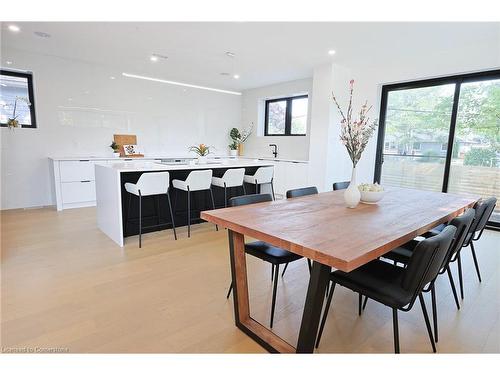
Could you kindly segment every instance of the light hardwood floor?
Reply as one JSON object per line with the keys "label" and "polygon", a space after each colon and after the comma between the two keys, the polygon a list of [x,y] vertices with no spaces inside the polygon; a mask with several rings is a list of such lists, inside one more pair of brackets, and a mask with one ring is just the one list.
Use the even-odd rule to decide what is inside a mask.
{"label": "light hardwood floor", "polygon": [[[142,352],[241,353],[266,352],[233,325],[232,300],[225,298],[230,279],[226,230],[215,231],[214,226],[206,223],[194,226],[191,239],[187,239],[186,228],[179,228],[179,241],[174,241],[171,231],[157,232],[143,236],[143,247],[139,250],[137,237],[127,239],[125,248],[121,249],[96,228],[95,208],[76,209],[59,212],[47,209],[2,211],[1,216],[1,343],[2,348],[39,347],[67,348],[71,352]],[[441,276],[437,284],[440,336],[437,352],[500,352],[500,233],[487,231],[476,246],[484,282],[479,283],[474,271],[469,250],[464,252],[465,299],[460,311],[456,310],[447,279]],[[362,317],[357,316],[357,295],[339,287],[336,291],[320,348],[319,353],[392,353],[392,316],[389,308],[370,300]],[[304,259],[291,264],[279,283],[274,330],[292,344],[296,343],[308,279],[307,263]],[[272,290],[270,265],[248,256],[251,315],[268,325]],[[420,308],[416,306],[410,313],[400,313],[400,339],[402,353],[431,353]]]}

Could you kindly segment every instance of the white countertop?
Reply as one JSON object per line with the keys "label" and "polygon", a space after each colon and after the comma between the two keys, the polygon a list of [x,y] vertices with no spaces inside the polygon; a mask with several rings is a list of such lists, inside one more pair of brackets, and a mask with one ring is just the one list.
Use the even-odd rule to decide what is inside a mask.
{"label": "white countertop", "polygon": [[[196,157],[192,155],[190,156],[161,156],[155,155],[151,156],[147,156],[139,158],[129,158],[131,157],[116,158],[112,156],[95,156],[84,155],[80,156],[52,156],[48,157],[54,161],[71,161],[88,160],[92,161],[109,160],[113,160],[118,162],[121,160],[145,161],[149,160],[162,159],[196,159]],[[209,159],[242,160],[240,161],[251,160],[256,160],[275,161],[282,162],[305,163],[309,162],[305,160],[301,160],[280,158],[253,156],[232,157],[227,155],[214,155],[209,157]]]}
{"label": "white countertop", "polygon": [[195,157],[183,156],[182,157],[176,156],[156,156],[134,157],[119,157],[119,158],[112,156],[96,156],[83,155],[79,156],[49,156],[49,159],[56,161],[69,161],[88,160],[92,161],[107,160],[114,160],[118,161],[123,160],[145,160],[166,159],[190,159]]}
{"label": "white countertop", "polygon": [[233,160],[229,159],[221,159],[221,162],[212,162],[210,161],[206,164],[175,164],[177,165],[162,164],[158,162],[150,161],[143,161],[121,162],[123,163],[118,162],[111,164],[97,164],[97,166],[115,171],[119,173],[126,172],[164,171],[175,170],[187,170],[206,169],[250,167],[268,166],[272,166],[273,164],[267,161],[261,160],[241,160],[237,159]]}

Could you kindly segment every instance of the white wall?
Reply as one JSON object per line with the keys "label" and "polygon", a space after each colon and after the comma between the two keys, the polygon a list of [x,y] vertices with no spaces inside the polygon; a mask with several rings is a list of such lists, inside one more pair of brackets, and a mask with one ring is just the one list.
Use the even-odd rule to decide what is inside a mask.
{"label": "white wall", "polygon": [[[243,92],[242,105],[242,126],[245,127],[254,122],[254,131],[245,144],[245,155],[252,156],[273,156],[272,150],[268,145],[272,143],[278,146],[279,158],[302,160],[308,160],[309,154],[309,145],[310,139],[309,132],[311,113],[312,89],[312,79],[306,79],[287,82],[274,85],[247,90]],[[309,105],[307,127],[307,136],[264,136],[265,99],[298,95],[300,94],[309,94]]]}
{"label": "white wall", "polygon": [[[422,79],[483,70],[499,69],[500,65],[500,42],[495,45],[479,42],[473,45],[464,45],[453,50],[434,55],[422,55],[418,60],[414,60],[410,63],[401,59],[397,52],[383,61],[372,61],[370,66],[359,67],[354,64],[346,68],[335,64],[327,65],[315,69],[313,79],[313,100],[312,110],[309,182],[326,190],[331,189],[332,182],[350,179],[350,162],[344,147],[339,141],[338,134],[340,123],[336,109],[331,99],[332,90],[344,104],[343,109],[347,104],[348,82],[351,78],[355,80],[355,110],[367,99],[369,104],[373,104],[372,117],[378,119],[380,111],[380,100],[381,88],[383,84]],[[377,139],[376,134],[368,145],[357,167],[358,183],[373,181]],[[320,144],[322,138],[329,140],[327,146]],[[327,158],[322,162],[321,157]]]}
{"label": "white wall", "polygon": [[[228,134],[230,128],[241,125],[241,96],[237,96],[194,89],[185,90],[181,87],[122,77],[121,72],[109,67],[44,55],[2,48],[2,55],[14,61],[12,67],[33,71],[38,129],[1,129],[1,209],[50,205],[54,204],[50,177],[48,156],[94,155],[99,156],[112,154],[109,146],[115,133],[136,134],[146,154],[177,155],[187,155],[187,146],[201,142],[215,146],[218,153],[227,154]],[[116,76],[114,81],[109,76]]]}

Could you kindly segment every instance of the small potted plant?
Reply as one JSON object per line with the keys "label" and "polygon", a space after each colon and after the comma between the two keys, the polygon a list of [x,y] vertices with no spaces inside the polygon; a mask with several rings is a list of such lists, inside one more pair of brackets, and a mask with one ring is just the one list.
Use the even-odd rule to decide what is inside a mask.
{"label": "small potted plant", "polygon": [[[253,122],[249,127],[240,132],[238,128],[232,128],[230,132],[230,137],[233,141],[234,142],[232,143],[237,145],[238,155],[241,156],[243,155],[243,144],[248,138],[252,133],[253,129]],[[231,146],[229,150],[232,150]]]}
{"label": "small potted plant", "polygon": [[207,157],[210,153],[210,147],[212,146],[208,146],[204,144],[200,144],[198,145],[190,146],[189,151],[193,152],[198,155],[198,164],[207,164]]}
{"label": "small potted plant", "polygon": [[109,147],[113,150],[113,156],[117,158],[120,157],[119,146],[114,140]]}
{"label": "small potted plant", "polygon": [[229,149],[230,156],[238,156],[238,144],[237,142],[233,142],[229,146],[228,145]]}
{"label": "small potted plant", "polygon": [[16,96],[14,104],[13,112],[12,117],[8,118],[7,125],[8,128],[11,129],[19,127],[19,122],[17,119],[18,115],[16,115],[17,104],[19,100],[25,102],[28,107],[32,105],[30,103],[28,98],[24,97]]}

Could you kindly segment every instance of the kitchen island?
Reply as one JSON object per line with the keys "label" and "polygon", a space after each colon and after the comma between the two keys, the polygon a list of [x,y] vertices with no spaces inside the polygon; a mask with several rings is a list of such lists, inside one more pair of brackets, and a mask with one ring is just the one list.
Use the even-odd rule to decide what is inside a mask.
{"label": "kitchen island", "polygon": [[[247,174],[253,175],[258,168],[264,166],[273,166],[272,162],[261,160],[253,160],[209,159],[208,164],[174,163],[161,163],[153,161],[141,161],[107,164],[95,164],[95,179],[97,210],[97,221],[99,229],[107,235],[120,246],[124,247],[124,238],[138,234],[138,225],[132,220],[125,227],[126,217],[126,192],[123,185],[127,182],[136,183],[142,173],[165,171],[170,172],[170,181],[177,179],[184,180],[191,170],[212,169],[214,177],[221,177],[227,169],[236,168],[245,168]],[[160,214],[160,222],[165,222],[155,230],[170,229],[170,218],[166,201],[161,200],[158,212],[154,200],[145,199],[143,203],[143,225],[147,226],[159,219],[155,215]],[[187,225],[186,196],[180,192],[174,201],[174,219],[176,227]],[[193,207],[195,211],[207,210],[211,208],[207,197],[201,191],[193,200]],[[215,187],[213,190],[217,207],[223,207],[224,203],[223,192]],[[130,218],[138,218],[138,209],[133,204],[128,214]],[[229,192],[229,196],[242,195],[234,188]],[[255,186],[249,185],[246,193],[253,193]],[[173,197],[177,194],[171,186],[170,193]],[[201,222],[201,219],[195,219],[192,223]],[[267,188],[263,186],[263,191]]]}

